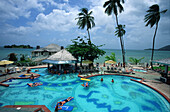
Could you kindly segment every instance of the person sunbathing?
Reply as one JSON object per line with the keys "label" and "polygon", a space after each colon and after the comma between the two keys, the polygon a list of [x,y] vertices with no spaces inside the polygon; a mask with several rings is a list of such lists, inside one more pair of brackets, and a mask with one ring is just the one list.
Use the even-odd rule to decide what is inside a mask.
{"label": "person sunbathing", "polygon": [[68,102],[75,97],[70,97],[65,100],[58,102],[57,103],[56,108],[55,106],[55,111],[61,110],[63,105]]}

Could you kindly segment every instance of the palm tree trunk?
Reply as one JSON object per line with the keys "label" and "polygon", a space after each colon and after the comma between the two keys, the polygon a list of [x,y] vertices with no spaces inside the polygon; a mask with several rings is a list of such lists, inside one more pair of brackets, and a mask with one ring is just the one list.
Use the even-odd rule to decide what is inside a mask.
{"label": "palm tree trunk", "polygon": [[152,50],[151,61],[150,65],[151,63],[151,68],[153,71],[153,64],[152,64],[154,52],[154,47],[156,34],[157,32],[158,24],[157,22],[156,27],[153,39],[153,43]]}
{"label": "palm tree trunk", "polygon": [[[90,33],[88,29],[87,28],[89,38],[90,44],[90,52],[91,50],[92,45],[91,42]],[[90,65],[89,63],[89,67],[93,66],[93,63],[91,63]],[[92,61],[93,62],[93,60],[89,60]]]}
{"label": "palm tree trunk", "polygon": [[89,40],[91,44],[91,40],[89,30],[87,28],[89,39]]}
{"label": "palm tree trunk", "polygon": [[[122,52],[123,62],[123,66],[125,69],[125,56],[124,47],[122,42],[122,38],[120,34],[120,40]],[[118,19],[117,15],[115,15],[116,17],[116,21],[118,29],[119,27],[118,28],[119,23],[118,25]],[[120,29],[119,28],[119,30],[120,30]]]}

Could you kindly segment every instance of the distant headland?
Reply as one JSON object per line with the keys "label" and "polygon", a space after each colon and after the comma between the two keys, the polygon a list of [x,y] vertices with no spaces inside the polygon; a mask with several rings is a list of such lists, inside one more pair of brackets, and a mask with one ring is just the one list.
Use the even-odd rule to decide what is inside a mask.
{"label": "distant headland", "polygon": [[[165,46],[158,49],[154,49],[154,50],[161,51],[170,51],[170,45]],[[153,50],[150,48],[148,49],[143,49],[146,50]]]}
{"label": "distant headland", "polygon": [[4,48],[27,48],[32,49],[34,48],[29,45],[17,45],[13,44],[15,45],[5,45]]}

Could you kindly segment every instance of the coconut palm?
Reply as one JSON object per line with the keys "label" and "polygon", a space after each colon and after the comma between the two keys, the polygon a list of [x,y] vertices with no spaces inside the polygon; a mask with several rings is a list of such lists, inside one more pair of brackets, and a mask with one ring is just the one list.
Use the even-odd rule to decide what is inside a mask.
{"label": "coconut palm", "polygon": [[153,61],[154,49],[155,39],[158,27],[158,24],[160,19],[160,15],[161,13],[165,13],[167,10],[167,9],[160,12],[159,7],[159,5],[157,4],[155,4],[149,7],[149,10],[146,11],[148,14],[145,15],[144,21],[146,22],[146,26],[150,25],[151,29],[156,23],[156,26],[153,38],[152,52],[151,59],[151,67],[153,70],[152,61]]}
{"label": "coconut palm", "polygon": [[129,57],[129,61],[137,65],[140,61],[141,63],[142,58],[143,59],[145,58],[143,57],[139,59],[131,57]]}
{"label": "coconut palm", "polygon": [[[123,37],[124,34],[125,36],[126,31],[124,30],[125,26],[126,25],[118,25],[118,27],[116,27],[115,35],[118,37]],[[123,39],[122,38],[122,40],[123,40]]]}
{"label": "coconut palm", "polygon": [[115,61],[116,61],[115,53],[113,51],[110,56],[106,55],[108,56],[105,56],[106,61],[110,60]]}
{"label": "coconut palm", "polygon": [[86,26],[89,38],[89,42],[91,42],[91,40],[89,30],[90,29],[95,26],[94,19],[94,18],[92,15],[91,17],[92,11],[89,12],[87,8],[82,8],[80,13],[78,15],[79,17],[75,19],[78,19],[77,26],[78,24],[79,28],[84,29]]}
{"label": "coconut palm", "polygon": [[[103,6],[105,9],[106,7],[105,12],[106,13],[109,15],[111,15],[113,12],[116,18],[116,22],[118,28],[119,25],[118,20],[118,9],[120,14],[124,9],[121,3],[124,3],[124,0],[109,0],[105,2]],[[122,52],[123,62],[124,64],[122,65],[125,65],[125,54],[124,49],[123,42],[121,34],[120,35],[120,40]]]}

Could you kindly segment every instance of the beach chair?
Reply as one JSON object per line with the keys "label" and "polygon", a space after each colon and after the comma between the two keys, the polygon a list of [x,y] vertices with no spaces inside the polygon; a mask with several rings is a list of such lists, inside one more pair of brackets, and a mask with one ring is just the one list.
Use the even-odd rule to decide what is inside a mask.
{"label": "beach chair", "polygon": [[110,70],[109,66],[107,66],[107,70]]}
{"label": "beach chair", "polygon": [[22,72],[25,72],[27,70],[26,67],[23,67],[22,70]]}

